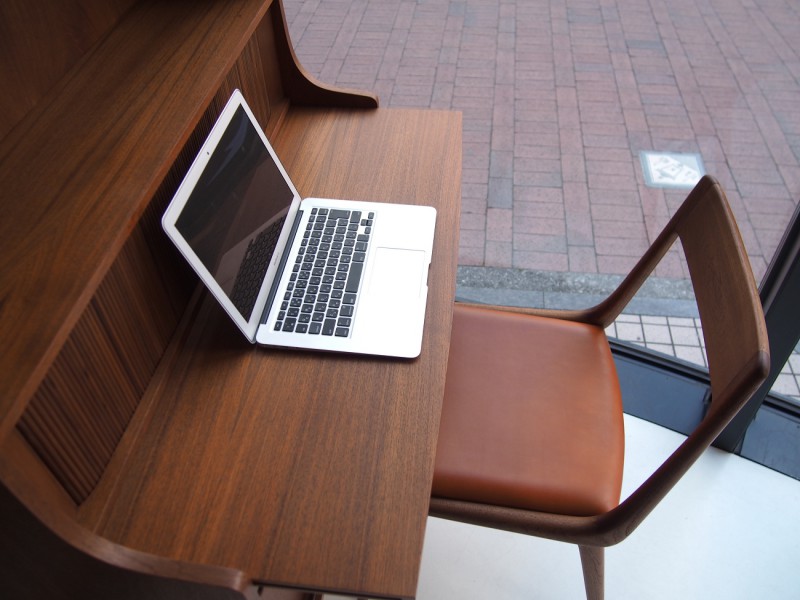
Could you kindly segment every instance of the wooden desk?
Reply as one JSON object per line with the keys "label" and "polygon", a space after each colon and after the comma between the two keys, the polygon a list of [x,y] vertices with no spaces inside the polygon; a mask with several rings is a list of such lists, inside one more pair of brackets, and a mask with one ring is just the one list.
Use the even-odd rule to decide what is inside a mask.
{"label": "wooden desk", "polygon": [[[251,348],[213,300],[204,294],[171,358],[162,365],[136,426],[141,428],[117,486],[98,527],[99,534],[127,546],[183,560],[239,568],[260,583],[375,597],[414,597],[426,520],[447,359],[457,251],[459,131],[459,115],[422,111],[379,111],[330,120],[320,119],[317,110],[302,110],[288,121],[274,144],[289,173],[304,173],[296,182],[302,194],[432,204],[439,210],[430,276],[430,291],[421,357],[412,361]],[[351,164],[373,164],[369,179],[353,173]],[[398,137],[392,130],[402,126],[409,135]]]}
{"label": "wooden desk", "polygon": [[[5,220],[0,222],[0,332],[5,343],[0,366],[0,584],[28,597],[262,598],[258,585],[383,597],[414,597],[423,541],[447,357],[457,258],[461,163],[461,120],[457,112],[380,109],[374,96],[326,87],[308,77],[293,57],[279,0],[254,0],[175,3],[146,0],[80,0],[48,13],[40,0],[17,0],[0,10],[0,31],[30,31],[36,45],[19,36],[8,42],[14,51],[0,59],[0,74],[19,90],[20,103],[0,116],[0,198]],[[187,165],[233,86],[242,88],[301,194],[435,205],[438,211],[422,354],[410,361],[256,348],[247,343],[167,242],[157,222]]]}

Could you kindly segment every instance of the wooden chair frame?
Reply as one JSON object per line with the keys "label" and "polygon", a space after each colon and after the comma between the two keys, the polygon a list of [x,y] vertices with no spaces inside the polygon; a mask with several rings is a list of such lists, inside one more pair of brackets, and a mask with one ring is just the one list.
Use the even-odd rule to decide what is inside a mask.
{"label": "wooden chair frame", "polygon": [[579,545],[587,595],[592,600],[604,597],[604,548],[618,543],[628,537],[663,498],[737,413],[767,376],[769,368],[769,349],[763,313],[747,255],[732,213],[719,183],[706,175],[692,191],[662,232],[618,288],[603,302],[587,310],[559,311],[494,306],[490,308],[587,323],[606,328],[614,321],[677,239],[681,241],[689,268],[705,337],[712,391],[712,403],[707,415],[690,435],[655,472],[613,510],[594,516],[569,516],[435,497],[431,499],[429,515],[452,520],[567,542]]}

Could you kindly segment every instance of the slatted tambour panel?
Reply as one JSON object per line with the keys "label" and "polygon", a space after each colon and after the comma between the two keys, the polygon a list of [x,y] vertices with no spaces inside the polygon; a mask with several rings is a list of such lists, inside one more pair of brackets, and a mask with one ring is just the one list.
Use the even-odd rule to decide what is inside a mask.
{"label": "slatted tambour panel", "polygon": [[[93,490],[136,408],[143,393],[181,317],[164,282],[165,266],[157,263],[145,238],[145,228],[141,224],[134,231],[76,326],[18,424],[18,428],[75,502],[80,504]],[[179,269],[172,269],[176,281],[180,280]],[[185,305],[189,294],[183,292]]]}
{"label": "slatted tambour panel", "polygon": [[134,385],[121,363],[106,328],[93,303],[82,316],[18,424],[20,431],[75,502],[79,504],[89,495],[99,479],[137,404],[137,398]]}
{"label": "slatted tambour panel", "polygon": [[160,217],[210,127],[203,119],[128,239],[19,422],[18,429],[77,505],[81,504],[94,489],[136,409],[188,303],[194,280],[189,268],[165,238],[160,227]]}
{"label": "slatted tambour panel", "polygon": [[[134,231],[113,268],[96,294],[91,307],[98,315],[118,357],[121,367],[129,377],[137,398],[143,394],[158,362],[171,338],[181,314],[173,304],[154,257],[150,253],[141,225]],[[183,294],[183,304],[188,300],[187,294]]]}
{"label": "slatted tambour panel", "polygon": [[267,15],[225,78],[196,127],[76,326],[18,424],[17,428],[78,506],[90,495],[100,479],[180,321],[196,282],[191,271],[162,232],[159,219],[234,87],[242,89],[257,117],[270,134],[278,127],[286,105],[274,51],[268,45],[274,43],[273,16]]}

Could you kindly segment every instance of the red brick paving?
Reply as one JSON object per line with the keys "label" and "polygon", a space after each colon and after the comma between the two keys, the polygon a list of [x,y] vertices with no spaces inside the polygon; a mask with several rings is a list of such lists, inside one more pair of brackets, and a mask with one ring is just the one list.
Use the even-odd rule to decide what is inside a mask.
{"label": "red brick paving", "polygon": [[[645,187],[639,151],[699,152],[707,171],[721,180],[738,219],[757,277],[763,273],[800,196],[800,5],[794,0],[767,0],[756,3],[737,0],[532,0],[521,1],[449,0],[284,0],[297,55],[308,70],[328,83],[372,90],[380,95],[382,105],[443,108],[463,111],[464,129],[460,264],[609,274],[626,272],[677,207],[687,192]],[[656,274],[667,277],[686,277],[679,251],[674,252]]]}

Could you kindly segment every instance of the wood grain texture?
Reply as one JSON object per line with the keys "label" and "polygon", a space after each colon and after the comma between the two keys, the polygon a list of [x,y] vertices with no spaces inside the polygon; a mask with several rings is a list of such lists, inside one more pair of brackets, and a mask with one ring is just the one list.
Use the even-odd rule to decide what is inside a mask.
{"label": "wood grain texture", "polygon": [[120,482],[107,501],[108,511],[95,526],[102,535],[130,547],[187,561],[233,567],[264,583],[375,596],[414,597],[428,505],[448,348],[454,294],[460,193],[460,115],[452,113],[379,109],[368,113],[295,108],[273,139],[277,152],[303,194],[435,205],[438,211],[423,348],[419,359],[406,361],[252,348],[211,298],[206,298],[176,349],[174,360],[160,369],[140,414],[147,422],[131,424],[140,433],[129,449],[124,439],[121,447],[130,460],[109,466]]}
{"label": "wood grain texture", "polygon": [[602,547],[580,546],[579,549],[581,560],[587,600],[603,600],[605,596],[604,591],[604,561],[605,549]]}
{"label": "wood grain texture", "polygon": [[[29,50],[21,37],[0,40],[12,60],[0,60],[0,80],[5,86],[31,69],[9,70],[16,60],[28,67],[54,53],[65,52],[64,61],[47,67],[41,80],[26,81],[29,98],[4,121],[0,150],[0,334],[6,342],[0,358],[0,493],[15,526],[0,529],[22,552],[6,565],[27,565],[15,582],[39,596],[108,596],[115,586],[151,597],[200,597],[201,589],[179,585],[189,579],[208,587],[211,596],[254,596],[251,580],[302,589],[349,590],[385,596],[412,597],[416,587],[448,346],[456,264],[461,158],[460,116],[447,112],[297,110],[296,105],[378,106],[375,96],[328,87],[308,77],[291,50],[281,3],[276,0],[185,2],[77,0],[62,4],[35,27],[42,4],[13,2],[0,9],[0,31],[31,25],[39,43],[45,30],[62,22],[67,30],[50,48]],[[413,362],[261,350],[246,344],[213,300],[191,301],[197,281],[161,233],[160,216],[233,88],[242,89],[301,190],[309,194],[428,204],[439,208],[423,355]],[[323,378],[338,380],[333,392],[320,394]],[[46,571],[53,559],[65,568]],[[79,586],[98,581],[92,593]]]}
{"label": "wood grain texture", "polygon": [[282,70],[282,80],[286,94],[298,105],[349,108],[376,108],[378,104],[378,99],[376,95],[358,90],[338,88],[324,84],[308,73],[302,66],[296,56],[288,35],[289,28],[281,4],[280,9],[271,12],[274,26],[272,30],[276,37],[275,47],[277,51],[276,58],[283,64],[291,66],[291,68]]}
{"label": "wood grain texture", "polygon": [[0,482],[0,579],[4,598],[34,600],[61,600],[118,598],[122,600],[243,600],[256,597],[253,589],[240,572],[221,568],[190,565],[130,550],[97,537],[69,521],[47,512],[34,515],[29,504],[23,503]]}
{"label": "wood grain texture", "polygon": [[162,184],[67,340],[18,424],[21,431],[78,505],[86,500],[99,480],[183,314],[194,277],[186,277],[187,265],[164,238],[160,223],[160,217],[233,89],[238,87],[248,94],[257,115],[274,130],[280,123],[289,104],[280,100],[282,93],[275,53],[263,44],[272,41],[271,22],[267,18],[259,27],[260,35],[254,35],[245,47]]}
{"label": "wood grain texture", "polygon": [[[0,143],[0,202],[4,210],[0,239],[0,335],[9,342],[0,359],[0,370],[8,375],[0,383],[0,415],[18,416],[19,406],[33,390],[71,329],[211,99],[266,12],[269,2],[250,0],[235,3],[211,2],[194,4],[189,11],[183,3],[140,2]],[[25,172],[36,176],[19,177]]]}
{"label": "wood grain texture", "polygon": [[[5,217],[0,223],[0,334],[7,342],[0,359],[0,438],[14,425],[140,217],[166,180],[174,189],[183,173],[172,167],[199,122],[210,126],[233,87],[241,87],[267,131],[276,131],[293,97],[284,87],[284,80],[296,81],[303,73],[290,51],[279,46],[289,43],[287,32],[273,29],[285,24],[281,3],[262,0],[193,3],[141,1],[121,18],[125,2],[98,9],[98,3],[86,0],[72,4],[67,24],[92,11],[86,33],[69,53],[86,53],[53,72],[63,74],[49,85],[30,84],[38,90],[31,98],[33,105],[0,142],[0,201]],[[42,11],[38,2],[29,9],[16,2],[0,11],[2,30],[22,29]],[[30,68],[31,61],[44,60],[45,52],[29,54],[23,44],[8,40],[12,61],[17,58]],[[326,88],[319,100],[359,104],[365,95]],[[4,67],[2,84],[12,86],[16,72]],[[314,91],[316,84],[307,81],[302,93]]]}
{"label": "wood grain texture", "polygon": [[134,231],[65,344],[16,426],[77,504],[81,504],[94,489],[125,430],[177,326],[181,314],[175,311],[159,272],[161,267],[150,251],[141,226]]}
{"label": "wood grain texture", "polygon": [[4,0],[0,5],[0,80],[3,84],[4,93],[0,95],[0,140],[4,137],[42,98],[65,74],[71,70],[84,55],[120,18],[136,0],[78,0],[72,3],[47,0]]}

